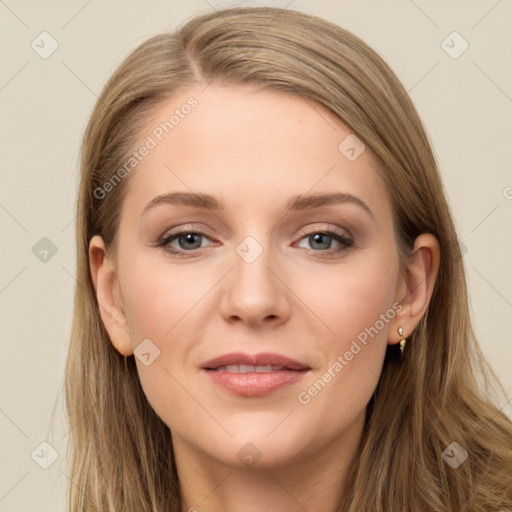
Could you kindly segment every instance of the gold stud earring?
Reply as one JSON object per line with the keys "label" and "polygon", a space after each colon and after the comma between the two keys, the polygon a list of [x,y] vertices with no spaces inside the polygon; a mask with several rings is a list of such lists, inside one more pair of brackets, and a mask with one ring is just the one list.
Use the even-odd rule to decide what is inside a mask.
{"label": "gold stud earring", "polygon": [[[406,338],[404,337],[400,342],[400,348],[402,355],[403,353],[404,347],[406,342]],[[398,332],[400,336],[404,336],[403,328],[401,327],[399,327],[398,330]]]}

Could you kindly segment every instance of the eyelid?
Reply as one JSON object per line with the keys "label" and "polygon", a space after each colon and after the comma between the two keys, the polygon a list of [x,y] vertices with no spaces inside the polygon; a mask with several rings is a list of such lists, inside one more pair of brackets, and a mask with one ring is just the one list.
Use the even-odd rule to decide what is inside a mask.
{"label": "eyelid", "polygon": [[[337,226],[332,226],[331,224],[323,222],[316,223],[310,224],[298,231],[301,237],[312,233],[321,232],[331,232],[344,237],[352,239],[354,238],[352,234],[349,230],[345,228],[341,228]],[[318,224],[322,227],[317,227]]]}
{"label": "eyelid", "polygon": [[174,228],[170,228],[164,231],[162,235],[158,237],[158,240],[164,240],[169,237],[175,235],[179,234],[183,232],[190,233],[195,233],[200,234],[209,238],[213,238],[202,228],[197,228],[190,224],[186,224],[184,225],[180,225]]}

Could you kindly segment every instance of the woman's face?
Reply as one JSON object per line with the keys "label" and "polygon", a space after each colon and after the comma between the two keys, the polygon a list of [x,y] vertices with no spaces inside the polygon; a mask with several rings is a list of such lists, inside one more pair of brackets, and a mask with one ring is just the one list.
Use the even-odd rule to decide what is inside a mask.
{"label": "woman's face", "polygon": [[[231,465],[257,464],[271,466],[317,454],[345,434],[357,437],[361,432],[366,406],[378,382],[388,339],[396,338],[398,303],[403,297],[389,196],[372,156],[344,124],[321,107],[295,96],[245,87],[210,85],[206,89],[192,88],[161,105],[139,140],[149,149],[139,151],[137,167],[130,171],[129,185],[122,209],[115,260],[115,295],[122,307],[131,346],[112,340],[124,354],[135,352],[141,383],[154,410],[172,430],[174,445]],[[202,205],[194,194],[210,196]]]}

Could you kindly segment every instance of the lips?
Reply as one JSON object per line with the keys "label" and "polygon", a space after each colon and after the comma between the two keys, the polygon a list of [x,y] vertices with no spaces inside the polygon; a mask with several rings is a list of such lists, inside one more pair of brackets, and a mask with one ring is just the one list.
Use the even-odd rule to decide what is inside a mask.
{"label": "lips", "polygon": [[277,371],[282,370],[287,368],[280,365],[258,365],[258,366],[243,364],[231,364],[212,369],[214,371],[226,371],[230,373],[267,373],[273,371]]}
{"label": "lips", "polygon": [[254,354],[233,353],[221,356],[208,361],[201,366],[202,372],[206,374],[213,383],[236,395],[247,397],[260,397],[271,393],[285,386],[290,385],[302,379],[311,368],[305,364],[281,355],[268,353]]}
{"label": "lips", "polygon": [[[252,354],[236,353],[231,353],[209,360],[200,367],[209,370],[218,370],[227,368],[232,373],[250,373],[249,367],[256,368],[255,372],[260,372],[277,371],[271,367],[280,367],[275,369],[294,370],[299,371],[309,369],[308,366],[300,362],[281,355],[269,353]],[[240,371],[234,371],[238,365]]]}

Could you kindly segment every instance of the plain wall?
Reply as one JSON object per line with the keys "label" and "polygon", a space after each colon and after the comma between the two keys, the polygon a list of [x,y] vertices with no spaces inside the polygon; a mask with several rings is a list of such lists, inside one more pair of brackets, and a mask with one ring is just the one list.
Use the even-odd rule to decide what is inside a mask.
{"label": "plain wall", "polygon": [[[107,78],[126,55],[148,37],[173,28],[192,15],[234,5],[270,5],[304,11],[334,22],[360,36],[390,64],[409,92],[423,120],[437,158],[460,237],[467,250],[464,254],[474,327],[483,351],[503,383],[508,397],[512,398],[511,358],[512,302],[512,171],[512,33],[510,29],[512,3],[496,1],[326,1],[226,2],[198,0],[187,2],[154,0],[150,2],[120,1],[8,1],[0,2],[1,61],[0,74],[0,117],[1,161],[0,218],[2,244],[0,278],[1,343],[0,402],[0,512],[63,511],[67,478],[65,450],[69,429],[62,408],[63,373],[71,323],[74,276],[74,217],[79,147],[84,129],[94,103]],[[60,454],[56,462],[44,471],[30,455],[45,440]],[[443,49],[442,42],[455,30],[470,44],[463,54],[454,59]],[[39,55],[51,49],[49,36],[38,36],[46,30],[59,46],[47,59]],[[455,53],[463,42],[450,36],[447,43]],[[502,409],[512,417],[512,405],[504,400]],[[48,249],[46,263],[35,256]],[[57,399],[57,409],[52,423],[52,412]],[[35,41],[39,54],[30,45]]]}

